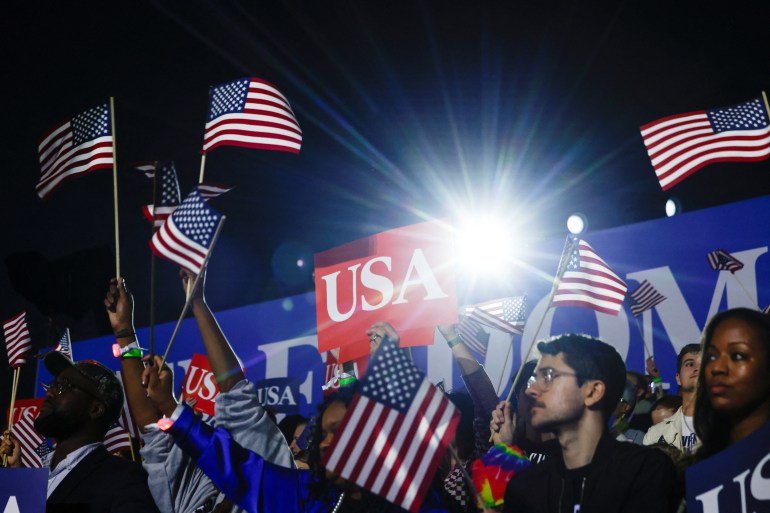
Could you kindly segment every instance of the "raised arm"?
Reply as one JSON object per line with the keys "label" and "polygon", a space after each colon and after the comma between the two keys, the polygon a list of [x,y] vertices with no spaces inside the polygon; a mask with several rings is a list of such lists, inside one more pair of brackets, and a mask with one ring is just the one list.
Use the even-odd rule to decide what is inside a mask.
{"label": "raised arm", "polygon": [[[104,300],[104,304],[118,345],[123,349],[137,341],[134,325],[133,314],[134,303],[132,295],[128,290],[123,278],[113,278],[110,282],[109,288]],[[129,406],[136,422],[142,427],[155,422],[163,415],[147,397],[141,383],[141,378],[144,367],[140,357],[121,357],[121,366],[124,389]]]}
{"label": "raised arm", "polygon": [[[204,269],[191,299],[191,307],[197,323],[216,380],[221,392],[226,392],[245,377],[242,370],[243,366],[222,331],[206,302],[204,293],[205,283],[205,269]],[[195,280],[195,275],[186,270],[182,269],[180,274],[186,292]]]}

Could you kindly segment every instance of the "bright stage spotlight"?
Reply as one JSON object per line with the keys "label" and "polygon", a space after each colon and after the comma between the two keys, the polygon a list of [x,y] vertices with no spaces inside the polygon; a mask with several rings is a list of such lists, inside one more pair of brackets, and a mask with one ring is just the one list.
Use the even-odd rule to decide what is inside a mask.
{"label": "bright stage spotlight", "polygon": [[480,271],[484,274],[499,273],[506,271],[505,263],[512,257],[513,245],[510,235],[510,227],[498,220],[486,217],[471,221],[465,221],[458,235],[458,242],[459,259],[463,268],[477,275]]}
{"label": "bright stage spotlight", "polygon": [[579,213],[574,213],[568,217],[567,222],[567,227],[569,232],[575,235],[577,235],[585,231],[587,227],[587,221],[584,215]]}
{"label": "bright stage spotlight", "polygon": [[665,210],[667,217],[671,217],[675,215],[680,214],[682,210],[681,204],[677,198],[672,197],[667,200],[665,206]]}

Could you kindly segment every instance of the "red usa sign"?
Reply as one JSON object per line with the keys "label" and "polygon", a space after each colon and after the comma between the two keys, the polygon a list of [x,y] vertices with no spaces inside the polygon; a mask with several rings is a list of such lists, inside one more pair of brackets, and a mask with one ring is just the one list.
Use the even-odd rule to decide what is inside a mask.
{"label": "red usa sign", "polygon": [[213,416],[214,410],[215,398],[220,393],[208,359],[205,355],[195,353],[192,358],[185,377],[182,395],[183,400],[192,406],[194,410]]}
{"label": "red usa sign", "polygon": [[40,407],[45,399],[45,396],[40,398],[26,399],[17,399],[14,404],[13,418],[12,420],[13,424],[17,423],[28,410],[32,413],[32,418],[36,418],[39,412]]}
{"label": "red usa sign", "polygon": [[451,230],[444,222],[432,221],[383,232],[315,255],[316,310],[319,347],[320,352],[338,348],[340,363],[368,355],[369,343],[365,332],[375,321],[389,321],[401,335],[401,346],[431,345],[433,339],[433,332],[437,324],[457,322],[457,304],[452,259],[454,255]]}

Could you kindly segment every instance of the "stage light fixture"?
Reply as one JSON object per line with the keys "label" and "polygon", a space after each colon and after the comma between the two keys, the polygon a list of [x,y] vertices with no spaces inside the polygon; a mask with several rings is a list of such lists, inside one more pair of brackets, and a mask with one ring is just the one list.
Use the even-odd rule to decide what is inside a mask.
{"label": "stage light fixture", "polygon": [[677,198],[673,197],[667,199],[665,206],[665,210],[667,217],[671,217],[678,214],[681,214],[682,210],[681,204]]}
{"label": "stage light fixture", "polygon": [[578,213],[574,213],[568,217],[567,222],[567,228],[569,232],[575,235],[581,234],[587,227],[587,220],[583,214]]}
{"label": "stage light fixture", "polygon": [[482,274],[499,273],[505,271],[504,263],[510,258],[513,250],[513,245],[510,235],[510,228],[505,223],[491,217],[481,217],[472,221],[465,221],[458,235],[458,246],[459,258],[462,266],[475,274],[484,273]]}

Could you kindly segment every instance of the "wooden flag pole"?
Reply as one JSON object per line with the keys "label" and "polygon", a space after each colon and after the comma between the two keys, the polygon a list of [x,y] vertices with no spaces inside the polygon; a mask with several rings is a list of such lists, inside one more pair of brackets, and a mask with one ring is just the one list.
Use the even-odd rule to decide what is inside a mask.
{"label": "wooden flag pole", "polygon": [[203,183],[205,168],[206,157],[206,153],[203,153],[201,158],[201,162],[199,176],[199,184]]}
{"label": "wooden flag pole", "polygon": [[[21,367],[15,367],[13,372],[12,381],[11,399],[10,403],[8,425],[8,430],[11,431],[13,424],[13,417],[15,404],[15,400],[17,392],[19,376]],[[3,467],[7,467],[7,455],[3,454],[2,463]]]}
{"label": "wooden flag pole", "polygon": [[[154,355],[154,342],[155,312],[156,282],[156,256],[153,250],[151,254],[150,298],[150,331],[149,352],[150,356]],[[153,235],[157,230],[156,225],[157,207],[157,182],[158,166],[156,163],[155,172],[153,176],[153,204],[152,227]]]}
{"label": "wooden flag pole", "polygon": [[733,273],[733,276],[738,284],[739,284],[749,299],[752,304],[756,306],[758,310],[761,310],[758,303],[751,295],[740,279]]}
{"label": "wooden flag pole", "polygon": [[120,278],[120,262],[119,229],[118,193],[117,168],[116,145],[115,120],[114,97],[110,97],[110,107],[111,127],[113,154],[113,182],[114,204],[115,241],[116,273],[116,277]]}
{"label": "wooden flag pole", "polygon": [[634,316],[643,344],[646,355],[649,357],[653,356],[653,354],[646,341],[644,335],[643,330],[639,321],[638,317]]}
{"label": "wooden flag pole", "polygon": [[[199,272],[190,288],[182,311],[174,329],[166,350],[163,356],[160,364],[158,368],[158,374],[166,361],[173,343],[183,320],[189,308],[192,295],[198,285],[202,272]],[[207,253],[201,266],[202,271],[205,268],[212,253],[225,220],[226,216],[223,215],[220,220],[214,233],[211,244]]]}
{"label": "wooden flag pole", "polygon": [[766,94],[764,90],[762,91],[762,95],[766,109],[766,111],[770,119],[770,104],[768,103],[768,99]]}
{"label": "wooden flag pole", "polygon": [[538,336],[539,332],[548,313],[551,307],[551,304],[567,266],[566,264],[576,242],[574,238],[568,236],[557,273],[548,301],[548,306],[541,317],[533,336],[532,340],[515,376],[510,390],[506,399],[509,402],[513,394],[513,392],[521,376],[522,370],[530,355]]}
{"label": "wooden flag pole", "polygon": [[[511,333],[511,342],[506,353],[506,356],[503,364],[502,369],[505,369],[508,361],[512,352],[514,342],[513,338],[515,337]],[[499,396],[502,384],[504,372],[501,372],[500,376],[496,390],[497,395]],[[522,336],[523,338],[523,333]]]}
{"label": "wooden flag pole", "polygon": [[129,431],[127,427],[126,430],[126,435],[128,440],[132,461],[137,462],[135,452],[133,446],[132,439]]}

